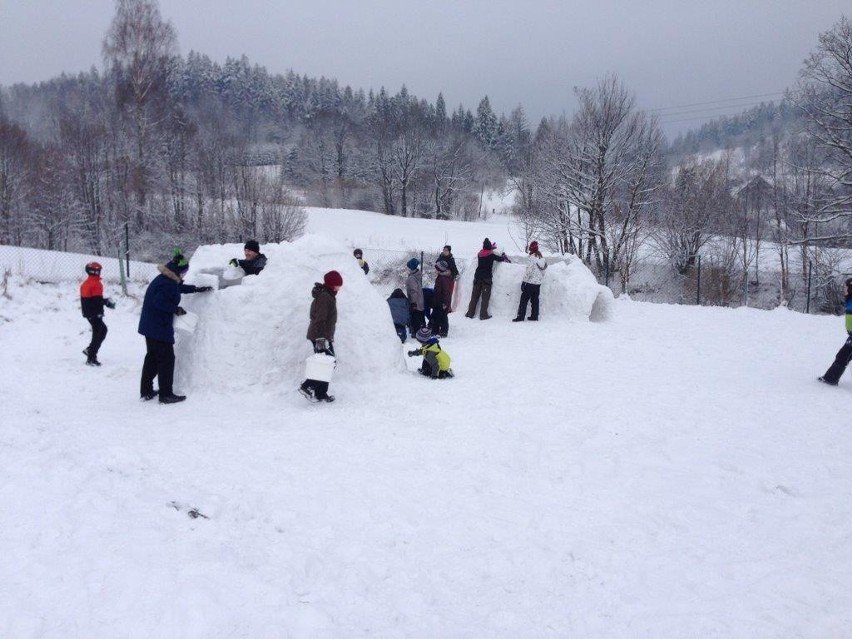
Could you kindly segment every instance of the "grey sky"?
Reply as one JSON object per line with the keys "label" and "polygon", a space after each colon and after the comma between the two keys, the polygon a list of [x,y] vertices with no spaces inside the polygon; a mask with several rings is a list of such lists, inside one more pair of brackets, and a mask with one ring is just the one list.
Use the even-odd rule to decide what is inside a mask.
{"label": "grey sky", "polygon": [[[488,95],[495,111],[507,113],[521,103],[533,125],[544,115],[574,111],[573,86],[592,86],[597,78],[614,71],[636,95],[643,109],[669,108],[661,113],[668,133],[699,126],[706,118],[738,111],[762,98],[733,99],[759,95],[770,101],[795,81],[803,59],[816,47],[819,33],[830,29],[849,8],[849,0],[456,0],[239,0],[160,0],[161,15],[175,26],[182,55],[194,49],[220,62],[243,54],[272,73],[296,73],[334,78],[355,88],[397,90],[405,83],[411,93],[432,101],[442,92],[451,111],[461,103],[474,111],[481,97]],[[36,82],[102,65],[101,42],[114,13],[113,0],[0,0],[0,85]]]}

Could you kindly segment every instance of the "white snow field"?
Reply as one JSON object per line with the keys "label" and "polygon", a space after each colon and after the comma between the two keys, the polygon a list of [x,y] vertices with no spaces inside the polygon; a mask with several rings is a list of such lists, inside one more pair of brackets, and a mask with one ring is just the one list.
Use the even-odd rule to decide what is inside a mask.
{"label": "white snow field", "polygon": [[[291,244],[262,246],[270,266],[236,287],[183,297],[183,305],[200,317],[195,333],[179,335],[176,391],[188,394],[186,403],[166,406],[138,400],[144,339],[135,332],[144,286],[132,284],[133,297],[121,298],[115,284],[105,286],[119,305],[104,318],[110,329],[96,369],[83,365],[90,327],[80,315],[77,284],[40,285],[14,274],[0,304],[0,636],[13,638],[286,637],[357,637],[834,638],[849,636],[852,620],[852,379],[833,389],[817,382],[845,338],[842,318],[769,311],[646,304],[608,297],[578,262],[554,264],[544,280],[541,322],[512,323],[523,266],[497,265],[492,320],[465,319],[463,309],[450,315],[450,335],[441,343],[453,358],[454,380],[421,378],[392,329],[384,288],[369,283],[350,254],[352,245],[411,247],[452,242],[456,255],[471,256],[486,235],[509,244],[494,224],[450,224],[326,210],[310,212],[309,235]],[[305,337],[311,285],[331,268],[342,272],[333,404],[309,404],[296,391],[310,347]],[[192,258],[188,281],[209,281],[202,272],[241,254],[241,244],[200,248]]]}

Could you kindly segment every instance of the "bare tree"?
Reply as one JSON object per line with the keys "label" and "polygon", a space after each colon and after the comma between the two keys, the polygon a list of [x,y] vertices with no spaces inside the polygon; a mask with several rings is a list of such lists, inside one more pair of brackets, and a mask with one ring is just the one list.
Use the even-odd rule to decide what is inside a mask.
{"label": "bare tree", "polygon": [[162,20],[157,0],[116,0],[116,12],[103,43],[103,56],[115,84],[117,106],[132,122],[130,139],[133,150],[130,179],[137,225],[143,226],[148,193],[151,189],[155,171],[155,162],[160,158],[160,146],[155,137],[156,130],[167,117],[169,100],[168,85],[174,59],[177,54],[177,38],[171,23]]}
{"label": "bare tree", "polygon": [[812,240],[847,239],[852,238],[852,142],[852,26],[845,16],[831,30],[820,35],[818,48],[806,59],[799,81],[795,97],[797,103],[807,116],[810,123],[808,131],[818,142],[826,157],[818,169],[831,188],[830,194],[813,210],[808,213],[810,221],[820,225]]}
{"label": "bare tree", "polygon": [[710,240],[714,231],[720,228],[720,220],[724,219],[730,209],[731,198],[728,192],[727,176],[728,160],[703,160],[691,159],[677,169],[674,185],[669,189],[664,201],[659,222],[654,232],[657,244],[678,273],[685,274],[694,266],[700,251]]}

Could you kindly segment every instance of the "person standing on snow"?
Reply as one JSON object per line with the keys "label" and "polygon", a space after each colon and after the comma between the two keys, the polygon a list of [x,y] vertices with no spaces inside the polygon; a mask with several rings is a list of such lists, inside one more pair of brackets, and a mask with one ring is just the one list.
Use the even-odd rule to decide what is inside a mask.
{"label": "person standing on snow", "polygon": [[82,314],[90,323],[92,330],[92,335],[89,346],[83,350],[83,354],[87,356],[86,364],[90,366],[102,366],[96,357],[108,331],[107,327],[103,321],[104,307],[112,309],[116,307],[112,299],[103,297],[103,286],[100,275],[102,270],[102,265],[97,262],[91,262],[85,265],[85,271],[88,276],[81,285],[80,292]]}
{"label": "person standing on snow", "polygon": [[539,244],[533,240],[528,247],[529,258],[524,277],[521,284],[521,296],[516,318],[511,321],[520,322],[524,320],[528,303],[531,303],[531,314],[527,319],[536,322],[539,318],[539,297],[540,289],[547,266],[547,262],[539,251]]}
{"label": "person standing on snow", "polygon": [[[311,294],[313,298],[310,309],[310,321],[306,337],[312,344],[315,353],[323,353],[335,357],[333,343],[337,319],[336,296],[343,284],[342,276],[336,271],[330,271],[324,275],[323,283],[315,283]],[[299,388],[299,392],[310,401],[334,402],[335,397],[328,394],[329,383],[319,380],[305,379]]]}
{"label": "person standing on snow", "polygon": [[228,263],[232,266],[237,266],[243,269],[246,275],[256,275],[260,273],[266,265],[267,261],[267,257],[260,252],[260,244],[255,240],[248,240],[244,246],[244,251],[245,259],[241,260],[234,258]]}
{"label": "person standing on snow", "polygon": [[442,250],[438,259],[444,261],[448,266],[450,274],[450,298],[451,302],[448,308],[448,314],[455,310],[453,297],[457,281],[459,277],[459,271],[454,257],[452,254],[452,249],[450,245],[445,245]]}
{"label": "person standing on snow", "polygon": [[492,244],[486,237],[483,242],[483,247],[477,256],[478,261],[474,276],[472,293],[466,317],[473,318],[481,295],[482,300],[479,316],[481,320],[486,320],[492,317],[488,312],[488,307],[490,299],[493,279],[493,267],[496,262],[510,262],[504,253],[496,248],[496,243]]}
{"label": "person standing on snow", "polygon": [[452,295],[453,281],[450,274],[450,270],[448,265],[442,258],[435,263],[436,275],[432,303],[432,309],[430,323],[432,331],[441,337],[447,337],[448,333],[448,314],[452,299]]}
{"label": "person standing on snow", "polygon": [[835,360],[823,376],[818,378],[819,381],[832,386],[837,386],[840,378],[852,359],[852,276],[845,281],[844,290],[846,303],[845,308],[845,326],[848,336],[846,341],[836,355]]}
{"label": "person standing on snow", "polygon": [[[173,324],[175,315],[182,315],[187,312],[180,306],[181,294],[213,291],[211,286],[198,287],[182,283],[190,263],[177,248],[168,264],[157,266],[160,274],[154,278],[147,288],[144,299],[138,328],[138,332],[146,338],[146,354],[143,364],[140,386],[141,400],[148,401],[159,395],[159,404],[170,404],[180,402],[187,398],[183,395],[175,395],[173,391],[175,357],[174,350],[175,337]],[[153,390],[153,379],[158,378],[159,390]]]}
{"label": "person standing on snow", "polygon": [[422,277],[419,271],[420,261],[416,258],[411,258],[406,264],[408,271],[409,271],[406,282],[406,292],[410,306],[411,323],[409,328],[412,335],[415,335],[420,328],[424,326],[424,312],[425,308],[422,284]]}

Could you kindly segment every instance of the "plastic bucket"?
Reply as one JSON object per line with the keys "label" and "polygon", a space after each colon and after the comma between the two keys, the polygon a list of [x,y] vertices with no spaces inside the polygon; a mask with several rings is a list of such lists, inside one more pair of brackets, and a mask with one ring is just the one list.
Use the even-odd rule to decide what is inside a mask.
{"label": "plastic bucket", "polygon": [[173,325],[175,330],[192,335],[196,329],[198,321],[198,315],[189,311],[182,315],[175,315]]}
{"label": "plastic bucket", "polygon": [[315,353],[306,358],[305,363],[305,378],[318,381],[327,382],[331,381],[336,362],[334,357],[323,353]]}
{"label": "plastic bucket", "polygon": [[235,266],[228,266],[222,274],[222,279],[233,282],[241,280],[245,275],[245,271],[241,267]]}

